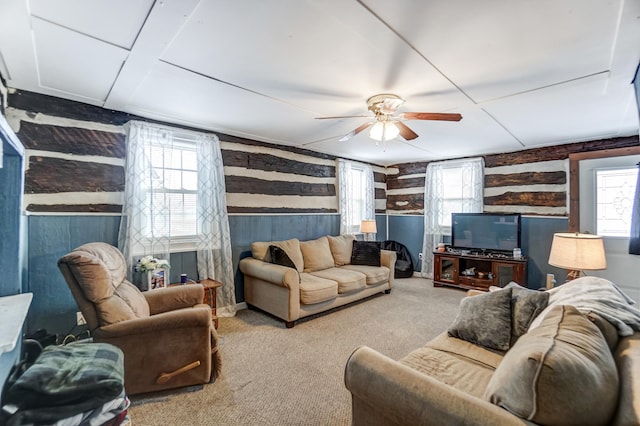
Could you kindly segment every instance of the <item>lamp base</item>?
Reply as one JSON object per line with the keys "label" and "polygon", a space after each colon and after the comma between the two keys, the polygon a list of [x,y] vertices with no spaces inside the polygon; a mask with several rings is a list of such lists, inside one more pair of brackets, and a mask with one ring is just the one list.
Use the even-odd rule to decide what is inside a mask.
{"label": "lamp base", "polygon": [[569,270],[567,275],[567,279],[565,280],[569,281],[580,277],[581,275],[581,271],[579,270]]}

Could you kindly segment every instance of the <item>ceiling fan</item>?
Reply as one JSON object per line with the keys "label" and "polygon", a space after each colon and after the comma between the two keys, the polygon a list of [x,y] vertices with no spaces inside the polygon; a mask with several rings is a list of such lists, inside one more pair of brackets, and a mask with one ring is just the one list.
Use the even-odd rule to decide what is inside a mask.
{"label": "ceiling fan", "polygon": [[366,117],[374,120],[364,123],[340,139],[340,141],[346,141],[361,132],[372,126],[370,133],[371,138],[384,141],[393,139],[399,135],[406,140],[413,140],[419,136],[400,120],[428,120],[451,121],[460,121],[463,117],[457,113],[406,112],[395,115],[398,109],[405,101],[397,95],[391,94],[379,94],[371,97],[367,100],[368,110],[374,113],[374,117],[366,115],[324,117],[315,117],[318,119],[337,119],[359,117]]}

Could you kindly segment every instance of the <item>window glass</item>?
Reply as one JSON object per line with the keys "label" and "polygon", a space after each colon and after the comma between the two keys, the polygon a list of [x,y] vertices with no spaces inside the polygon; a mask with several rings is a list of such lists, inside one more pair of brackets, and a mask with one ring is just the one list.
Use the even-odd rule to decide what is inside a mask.
{"label": "window glass", "polygon": [[443,184],[444,190],[442,196],[442,207],[440,221],[440,225],[446,229],[451,227],[451,213],[462,211],[463,203],[463,181],[462,177],[463,167],[450,167],[443,169],[442,174]]}
{"label": "window glass", "polygon": [[349,225],[355,232],[359,232],[360,224],[363,219],[367,219],[365,209],[366,209],[365,178],[363,169],[352,166],[349,172],[348,177],[350,181],[350,192],[348,201],[351,205],[349,220]]}
{"label": "window glass", "polygon": [[631,221],[631,216],[638,172],[638,168],[626,168],[622,169],[604,169],[596,170],[596,230],[597,234],[602,236],[623,237],[629,237]]}
{"label": "window glass", "polygon": [[159,142],[149,146],[150,159],[153,167],[152,188],[147,195],[151,206],[151,214],[147,221],[145,228],[147,236],[158,235],[168,235],[172,237],[195,237],[197,230],[197,188],[198,184],[197,163],[195,144],[180,143],[178,147]]}

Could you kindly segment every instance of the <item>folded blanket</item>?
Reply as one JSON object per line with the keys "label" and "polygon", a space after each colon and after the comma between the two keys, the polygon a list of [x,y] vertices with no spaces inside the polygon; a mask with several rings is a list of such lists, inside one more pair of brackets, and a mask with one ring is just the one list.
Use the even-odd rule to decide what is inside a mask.
{"label": "folded blanket", "polygon": [[124,391],[124,355],[120,349],[110,344],[102,343],[74,343],[63,346],[47,346],[35,361],[7,390],[3,404],[13,404],[18,410],[9,420],[8,424],[12,424],[14,419],[27,419],[35,423],[52,423],[58,420],[98,408],[105,403],[118,397]]}
{"label": "folded blanket", "polygon": [[548,291],[550,295],[547,308],[531,324],[530,329],[537,327],[546,313],[555,305],[572,305],[585,314],[591,312],[596,313],[617,327],[619,336],[630,336],[636,331],[640,331],[640,310],[632,306],[635,302],[631,299],[611,281],[598,277],[586,276],[565,283]]}

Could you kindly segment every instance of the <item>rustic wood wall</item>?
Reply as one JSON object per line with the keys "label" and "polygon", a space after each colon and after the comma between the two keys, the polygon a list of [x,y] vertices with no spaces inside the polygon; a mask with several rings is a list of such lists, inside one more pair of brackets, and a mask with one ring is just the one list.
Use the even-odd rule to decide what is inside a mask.
{"label": "rustic wood wall", "polygon": [[[132,119],[145,120],[128,114],[29,92],[10,90],[6,117],[26,148],[26,160],[24,210],[35,213],[121,213],[124,187],[125,145],[125,124]],[[298,148],[289,148],[220,134],[226,184],[228,210],[230,214],[302,214],[315,213],[338,214],[336,157]],[[385,168],[374,166],[376,195],[376,212],[384,215],[386,206]]]}
{"label": "rustic wood wall", "polygon": [[[639,142],[637,136],[610,139],[569,144],[484,156],[485,167],[484,172],[484,212],[510,212],[531,215],[564,216],[569,215],[569,154],[579,152],[594,151],[633,146],[637,146]],[[425,175],[428,162],[402,164],[387,167],[387,213],[392,214],[424,214],[424,197]]]}

